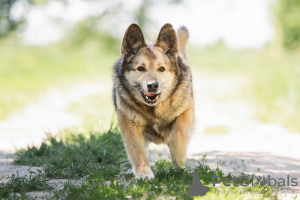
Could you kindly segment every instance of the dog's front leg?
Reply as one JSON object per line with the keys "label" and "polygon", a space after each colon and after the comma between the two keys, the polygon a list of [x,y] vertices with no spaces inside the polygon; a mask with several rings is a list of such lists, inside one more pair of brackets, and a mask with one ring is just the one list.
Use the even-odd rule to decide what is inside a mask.
{"label": "dog's front leg", "polygon": [[194,108],[192,103],[191,102],[187,110],[178,117],[177,118],[172,127],[170,138],[168,145],[169,146],[173,164],[174,167],[183,168],[185,167],[186,158],[187,146],[189,141],[189,137],[191,133],[193,127],[194,121]]}
{"label": "dog's front leg", "polygon": [[147,158],[147,140],[146,142],[142,133],[143,129],[144,128],[140,126],[136,126],[134,122],[128,119],[121,111],[118,112],[119,121],[121,132],[127,152],[128,156],[132,163],[133,171],[135,175],[136,178],[154,178],[154,175],[149,165],[149,162]]}

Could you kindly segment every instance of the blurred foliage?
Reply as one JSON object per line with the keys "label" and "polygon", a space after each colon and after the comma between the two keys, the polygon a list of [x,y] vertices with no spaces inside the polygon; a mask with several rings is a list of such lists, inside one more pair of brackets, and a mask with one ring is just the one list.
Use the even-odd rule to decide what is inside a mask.
{"label": "blurred foliage", "polygon": [[[139,26],[140,26],[142,30],[145,30],[146,27],[152,27],[150,26],[154,23],[153,22],[150,17],[148,17],[147,13],[151,12],[150,11],[151,6],[158,2],[154,1],[156,0],[142,0],[142,2],[140,6],[136,11],[134,16],[135,20]],[[163,1],[159,1],[159,3],[177,4],[181,3],[184,1],[182,0],[165,0]]]}
{"label": "blurred foliage", "polygon": [[147,22],[148,24],[150,20],[147,16],[147,11],[148,11],[151,4],[150,5],[150,0],[143,0],[143,2],[137,11],[136,10],[135,17],[137,21],[137,25],[138,23],[139,25],[143,31],[144,27],[145,29],[145,23]]}
{"label": "blurred foliage", "polygon": [[[20,24],[26,23],[26,18],[30,10],[30,9],[45,5],[51,1],[58,1],[64,4],[70,4],[73,0],[23,0],[25,1],[17,0],[0,0],[0,37],[2,37],[13,31],[17,29]],[[114,15],[120,11],[125,12],[127,11],[122,10],[122,5],[127,2],[119,0],[112,2],[108,3],[108,5],[106,9],[103,13],[99,12],[99,14],[91,17],[78,25],[83,27],[86,31],[100,32],[96,28],[98,23],[103,20],[103,16],[108,16]],[[147,14],[150,11],[151,7],[157,3],[155,0],[141,0],[138,7],[137,7],[136,11],[128,13],[126,14],[132,16],[134,22],[138,23],[143,30],[146,27],[150,27],[153,25],[153,21],[151,19]],[[22,9],[26,10],[22,14],[22,16],[18,19],[12,19],[11,12],[16,2],[23,2]],[[182,0],[164,0],[159,3],[177,4],[182,2]],[[93,0],[85,0],[91,2],[95,0]],[[83,38],[84,34],[79,36]],[[97,25],[92,27],[91,25]],[[90,27],[90,30],[86,29]]]}
{"label": "blurred foliage", "polygon": [[46,4],[49,0],[29,0],[29,4],[30,3],[33,5],[42,5]]}
{"label": "blurred foliage", "polygon": [[10,16],[10,12],[14,3],[17,0],[0,0],[0,37],[1,37],[5,35],[9,32],[16,29],[16,28],[22,21],[23,20],[17,21],[13,20]]}
{"label": "blurred foliage", "polygon": [[[21,0],[0,0],[0,38],[3,37],[9,33],[16,30],[20,25],[26,22],[26,18],[24,14],[24,13],[28,13],[28,9],[31,7],[29,5],[33,6],[46,4],[49,0],[27,0],[25,4],[29,4],[26,6],[23,5],[23,8],[25,11],[22,16],[21,16],[17,19],[12,18],[11,14],[14,4]],[[62,1],[64,0],[60,0]]]}
{"label": "blurred foliage", "polygon": [[95,43],[103,49],[107,49],[105,50],[114,53],[119,52],[120,41],[112,36],[110,33],[103,31],[105,30],[100,30],[97,26],[100,20],[101,20],[101,16],[96,16],[98,17],[91,17],[85,20],[80,22],[70,31],[66,37],[64,42],[74,47],[79,47],[83,45],[87,45],[90,43]]}
{"label": "blurred foliage", "polygon": [[300,1],[298,0],[278,0],[278,2],[276,8],[276,12],[277,20],[279,23],[283,31],[282,36],[282,46],[289,50],[293,50],[299,48],[300,46]]}

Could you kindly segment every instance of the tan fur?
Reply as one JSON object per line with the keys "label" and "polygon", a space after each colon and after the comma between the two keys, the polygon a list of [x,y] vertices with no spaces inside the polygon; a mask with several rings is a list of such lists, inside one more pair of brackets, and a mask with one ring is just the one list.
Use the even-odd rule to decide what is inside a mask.
{"label": "tan fur", "polygon": [[[137,25],[131,25],[126,32],[124,38],[122,46],[122,56],[115,65],[114,78],[114,100],[122,135],[127,152],[133,166],[133,170],[137,178],[153,178],[154,174],[151,170],[148,159],[148,146],[151,141],[157,144],[165,143],[169,146],[172,158],[173,166],[183,168],[185,164],[187,146],[194,122],[194,104],[192,86],[191,70],[181,56],[179,58],[179,51],[176,34],[173,28],[170,24],[166,24],[162,29],[155,44],[151,43],[146,44],[141,31]],[[143,87],[148,80],[155,80],[159,83],[159,87],[158,91],[160,95],[156,103],[151,106],[144,102],[141,92]],[[141,72],[136,69],[141,66],[145,67],[145,71]],[[162,72],[159,70],[162,66],[166,69]],[[186,57],[185,50],[182,54]]]}

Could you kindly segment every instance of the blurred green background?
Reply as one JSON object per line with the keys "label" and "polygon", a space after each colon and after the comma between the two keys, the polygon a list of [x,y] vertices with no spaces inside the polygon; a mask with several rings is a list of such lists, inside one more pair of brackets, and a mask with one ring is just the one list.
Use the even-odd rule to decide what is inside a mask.
{"label": "blurred green background", "polygon": [[[109,123],[113,114],[113,107],[111,95],[113,62],[120,56],[120,48],[121,40],[126,29],[122,28],[123,33],[115,31],[111,26],[119,26],[125,27],[134,22],[140,25],[148,39],[155,39],[161,25],[168,22],[163,20],[158,23],[148,14],[153,12],[153,6],[157,5],[159,1],[144,0],[126,7],[127,2],[123,1],[106,2],[102,1],[88,1],[84,3],[93,5],[98,2],[99,11],[77,20],[72,20],[72,13],[61,12],[54,17],[55,24],[62,27],[63,36],[56,40],[39,44],[29,43],[24,36],[28,27],[29,21],[37,16],[30,16],[33,11],[42,10],[56,2],[66,8],[71,5],[73,1],[63,0],[0,0],[0,119],[5,120],[13,113],[36,101],[40,94],[51,88],[58,88],[62,90],[71,86],[86,83],[100,81],[105,85],[106,90],[100,94],[91,95],[69,105],[67,112],[73,113],[83,116],[83,124],[90,126]],[[300,132],[300,33],[300,0],[278,0],[268,4],[271,15],[270,19],[274,32],[274,37],[258,48],[229,48],[226,42],[221,39],[209,45],[196,44],[191,40],[188,47],[189,62],[195,74],[208,74],[215,77],[229,77],[233,75],[244,77],[248,81],[241,92],[233,96],[255,107],[255,119],[265,122],[279,123],[293,132]],[[189,12],[185,6],[185,1],[167,0],[163,2],[165,8],[175,7],[183,12]],[[189,4],[197,3],[188,0]],[[54,6],[54,10],[59,8]],[[123,13],[120,18],[119,13]],[[127,21],[122,20],[127,17]]]}

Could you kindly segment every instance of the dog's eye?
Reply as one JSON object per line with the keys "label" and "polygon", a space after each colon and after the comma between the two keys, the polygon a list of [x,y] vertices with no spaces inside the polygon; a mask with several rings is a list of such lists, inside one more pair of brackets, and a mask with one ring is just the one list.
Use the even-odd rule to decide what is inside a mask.
{"label": "dog's eye", "polygon": [[165,70],[165,68],[164,67],[160,67],[159,70],[160,72],[164,72]]}
{"label": "dog's eye", "polygon": [[147,70],[143,67],[138,67],[137,70],[142,72]]}

